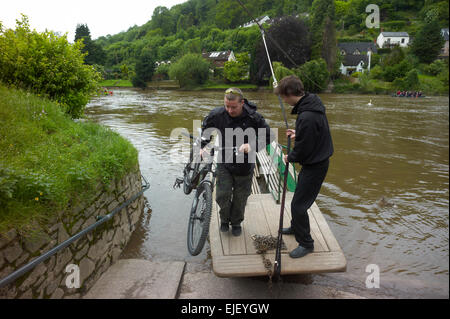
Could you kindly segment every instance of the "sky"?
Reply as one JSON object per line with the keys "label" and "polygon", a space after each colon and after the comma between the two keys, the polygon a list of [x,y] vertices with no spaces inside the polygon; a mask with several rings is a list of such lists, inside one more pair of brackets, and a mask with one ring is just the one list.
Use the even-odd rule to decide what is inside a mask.
{"label": "sky", "polygon": [[116,34],[126,30],[135,25],[141,26],[151,19],[154,9],[158,6],[165,6],[168,8],[180,3],[186,2],[188,0],[128,0],[124,1],[108,0],[79,0],[75,1],[59,0],[1,0],[0,5],[0,20],[4,28],[15,28],[16,23],[16,19],[20,19],[22,13],[28,16],[31,29],[35,29],[39,32],[43,32],[46,29],[63,34],[68,33],[67,37],[69,42],[74,42],[75,31],[77,24],[88,24],[92,39],[111,34]]}

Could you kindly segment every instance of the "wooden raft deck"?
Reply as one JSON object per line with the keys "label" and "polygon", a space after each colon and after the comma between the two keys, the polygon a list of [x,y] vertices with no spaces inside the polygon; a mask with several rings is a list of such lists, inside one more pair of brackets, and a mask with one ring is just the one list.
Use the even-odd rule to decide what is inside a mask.
{"label": "wooden raft deck", "polygon": [[[277,238],[279,221],[280,205],[275,202],[271,194],[262,194],[254,193],[248,198],[245,215],[245,219],[242,225],[242,234],[238,237],[232,236],[231,231],[222,234],[219,229],[220,225],[219,208],[216,202],[214,192],[212,215],[210,227],[210,240],[213,270],[218,277],[232,277],[265,276],[267,272],[263,265],[261,254],[257,254],[251,236],[255,234],[260,235],[271,235]],[[314,240],[314,252],[298,259],[289,258],[288,253],[298,245],[293,235],[282,235],[288,250],[282,251],[282,263],[281,274],[291,274],[337,272],[342,272],[346,270],[346,259],[340,247],[315,202],[308,211],[310,220],[311,234]],[[286,198],[284,221],[284,227],[289,227],[291,219],[290,204],[293,193],[288,191]],[[275,251],[271,250],[266,255],[273,263]]]}

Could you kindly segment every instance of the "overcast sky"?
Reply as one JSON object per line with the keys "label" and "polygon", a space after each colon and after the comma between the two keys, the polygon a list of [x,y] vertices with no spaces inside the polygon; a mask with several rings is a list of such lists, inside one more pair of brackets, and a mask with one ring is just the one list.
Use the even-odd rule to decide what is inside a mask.
{"label": "overcast sky", "polygon": [[165,6],[169,9],[174,5],[188,1],[186,0],[129,0],[123,1],[107,0],[80,0],[74,1],[58,0],[0,0],[0,20],[5,28],[15,28],[16,19],[20,19],[20,14],[23,13],[28,16],[31,28],[41,32],[46,29],[64,34],[68,31],[68,38],[69,42],[74,42],[75,30],[77,24],[87,24],[91,33],[92,40],[108,34],[112,35],[126,30],[130,27],[136,25],[142,25],[151,19],[154,9],[158,6]]}

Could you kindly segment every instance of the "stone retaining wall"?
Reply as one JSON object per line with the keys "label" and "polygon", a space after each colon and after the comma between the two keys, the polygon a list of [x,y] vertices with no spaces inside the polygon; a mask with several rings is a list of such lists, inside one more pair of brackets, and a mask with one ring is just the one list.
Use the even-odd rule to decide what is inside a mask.
{"label": "stone retaining wall", "polygon": [[[0,298],[78,298],[86,293],[106,270],[116,261],[127,243],[144,209],[144,196],[142,195],[112,218],[92,231],[71,244],[10,284],[0,289]],[[88,203],[78,205],[58,214],[51,223],[44,228],[41,235],[29,238],[19,235],[13,228],[4,236],[0,236],[0,278],[3,278],[97,221],[95,217],[107,215],[115,208],[140,191],[142,185],[140,172],[138,167],[135,172],[129,174],[119,181],[113,182],[109,189],[104,189],[100,184],[97,188],[95,199]],[[68,288],[65,282],[74,283],[75,273],[70,263],[79,267],[79,288]]]}

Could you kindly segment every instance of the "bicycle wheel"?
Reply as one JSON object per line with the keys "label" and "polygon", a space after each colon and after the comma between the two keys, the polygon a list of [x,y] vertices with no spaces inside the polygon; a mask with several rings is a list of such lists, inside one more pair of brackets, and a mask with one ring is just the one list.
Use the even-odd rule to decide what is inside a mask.
{"label": "bicycle wheel", "polygon": [[194,187],[193,178],[193,177],[197,175],[199,167],[199,163],[197,163],[193,164],[192,162],[187,165],[186,166],[184,173],[183,188],[183,190],[186,195],[189,195]]}
{"label": "bicycle wheel", "polygon": [[212,194],[211,185],[207,182],[200,185],[196,193],[191,210],[188,227],[187,237],[188,249],[191,255],[195,256],[200,253],[204,246],[209,229],[212,205]]}

